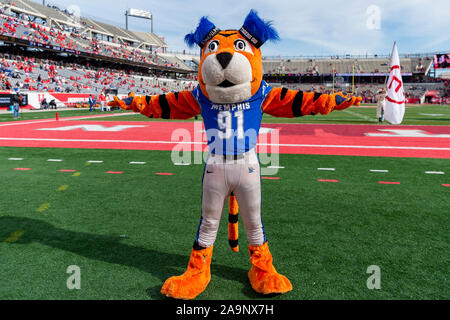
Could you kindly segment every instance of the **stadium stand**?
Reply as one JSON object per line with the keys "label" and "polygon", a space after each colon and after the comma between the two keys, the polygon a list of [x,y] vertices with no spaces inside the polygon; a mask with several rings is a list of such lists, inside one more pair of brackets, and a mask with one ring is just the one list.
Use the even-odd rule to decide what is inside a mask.
{"label": "stadium stand", "polygon": [[[404,87],[406,98],[421,100],[425,98],[425,94],[430,91],[438,91],[440,97],[449,97],[448,86],[445,85],[445,82],[437,82],[435,83],[424,83],[404,84]],[[362,103],[375,103],[375,96],[380,88],[386,87],[382,84],[359,83],[355,85],[353,93],[351,85],[345,86],[335,86],[335,91],[342,91],[347,93],[360,95],[363,99]],[[298,84],[277,82],[279,83],[270,82],[272,85],[281,86],[294,90],[312,91],[324,93],[331,93],[333,89],[331,83],[308,83]]]}
{"label": "stadium stand", "polygon": [[[263,61],[263,67],[266,81],[273,84],[291,89],[329,93],[337,90],[360,95],[365,103],[375,103],[375,95],[380,88],[384,87],[390,67],[390,57],[347,56],[343,58],[335,57],[281,58],[274,58],[266,57]],[[406,98],[410,101],[423,102],[428,92],[437,92],[440,97],[449,97],[447,87],[444,81],[429,76],[433,65],[432,54],[419,54],[417,55],[403,55],[400,60],[403,77]]]}
{"label": "stadium stand", "polygon": [[16,39],[26,40],[42,45],[49,45],[77,52],[92,54],[155,66],[161,66],[177,70],[192,71],[182,60],[166,55],[161,58],[158,54],[158,50],[164,51],[167,46],[161,38],[154,34],[126,30],[122,28],[84,17],[75,17],[66,10],[61,10],[56,7],[50,7],[26,0],[10,0],[0,2],[0,21],[2,33]]}
{"label": "stadium stand", "polygon": [[[347,74],[355,72],[361,74],[373,74],[389,72],[390,58],[373,58],[343,59],[330,58],[326,59],[263,59],[263,66],[266,74],[318,74],[332,74],[333,70],[339,74]],[[402,72],[409,73],[420,73],[425,74],[429,71],[433,61],[431,57],[417,57],[415,58],[401,58]]]}
{"label": "stadium stand", "polygon": [[141,75],[136,73],[130,74],[123,70],[116,70],[112,69],[88,67],[74,63],[66,63],[44,59],[38,59],[31,57],[17,56],[10,54],[4,54],[0,53],[0,90],[10,90],[16,88],[27,91],[79,93],[97,93],[116,90],[120,94],[126,94],[131,91],[142,94],[158,94],[173,90],[177,91],[184,90],[192,90],[196,83],[192,80],[186,79],[180,80],[166,79]]}

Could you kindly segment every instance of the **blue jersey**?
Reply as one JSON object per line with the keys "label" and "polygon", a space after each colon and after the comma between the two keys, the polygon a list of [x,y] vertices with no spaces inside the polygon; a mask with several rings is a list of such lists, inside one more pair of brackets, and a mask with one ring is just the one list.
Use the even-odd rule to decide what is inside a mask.
{"label": "blue jersey", "polygon": [[200,105],[208,142],[209,149],[212,154],[227,155],[238,155],[249,151],[255,148],[261,124],[263,112],[262,105],[266,97],[272,89],[264,80],[257,93],[247,100],[239,103],[227,104],[216,104],[210,101],[202,92],[199,86],[191,92]]}

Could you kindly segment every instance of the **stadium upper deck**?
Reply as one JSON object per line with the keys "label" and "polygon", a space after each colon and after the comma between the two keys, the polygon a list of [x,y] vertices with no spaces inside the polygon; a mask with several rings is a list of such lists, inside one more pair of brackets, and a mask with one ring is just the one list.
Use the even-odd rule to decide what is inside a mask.
{"label": "stadium upper deck", "polygon": [[55,46],[59,50],[71,53],[86,54],[122,60],[126,62],[137,63],[154,67],[163,67],[168,70],[181,71],[187,72],[192,71],[184,62],[176,57],[159,56],[155,51],[160,50],[165,51],[167,46],[162,39],[155,34],[126,30],[122,28],[84,17],[78,17],[65,10],[61,10],[55,7],[49,7],[33,2],[25,0],[1,0],[0,5],[1,34],[13,38],[9,39],[3,37],[3,41],[18,39],[30,41],[39,46]]}
{"label": "stadium upper deck", "polygon": [[[276,59],[263,59],[263,65],[265,74],[332,74],[334,72],[338,74],[372,74],[382,74],[389,73],[390,58],[367,57],[357,58],[319,58],[303,59],[299,58],[287,59],[280,58]],[[409,74],[428,74],[432,66],[433,60],[431,56],[423,57],[409,57],[401,58],[402,73]]]}

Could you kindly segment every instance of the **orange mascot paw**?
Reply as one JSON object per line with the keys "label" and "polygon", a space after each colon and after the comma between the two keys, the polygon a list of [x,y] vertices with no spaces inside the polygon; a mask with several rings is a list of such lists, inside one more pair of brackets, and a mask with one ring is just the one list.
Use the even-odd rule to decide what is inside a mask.
{"label": "orange mascot paw", "polygon": [[273,258],[269,250],[267,241],[263,246],[249,246],[249,251],[252,267],[248,274],[251,285],[256,292],[264,294],[274,294],[272,293],[282,294],[292,290],[292,285],[286,277],[278,273],[273,265]]}
{"label": "orange mascot paw", "polygon": [[361,97],[351,96],[347,96],[340,92],[335,94],[331,95],[335,101],[334,111],[335,110],[343,110],[350,107],[354,105],[359,106],[362,99]]}
{"label": "orange mascot paw", "polygon": [[210,266],[212,258],[213,246],[200,250],[192,250],[188,267],[185,273],[179,276],[172,277],[166,280],[161,290],[162,294],[172,298],[178,299],[189,300],[196,298],[199,294],[205,290],[211,279]]}
{"label": "orange mascot paw", "polygon": [[147,106],[147,102],[146,101],[145,96],[139,97],[141,96],[135,96],[134,93],[130,93],[130,94],[127,99],[121,100],[115,96],[113,101],[108,102],[107,106],[114,107],[119,107],[124,110],[127,111],[133,111],[137,113],[141,112],[143,108]]}

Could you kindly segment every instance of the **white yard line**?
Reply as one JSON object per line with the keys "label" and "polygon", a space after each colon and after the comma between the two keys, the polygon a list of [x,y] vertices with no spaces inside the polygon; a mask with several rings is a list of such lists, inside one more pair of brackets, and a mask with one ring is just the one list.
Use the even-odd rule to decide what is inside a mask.
{"label": "white yard line", "polygon": [[425,171],[425,174],[438,174],[442,175],[446,173],[445,172],[439,171]]}
{"label": "white yard line", "polygon": [[436,117],[444,116],[446,114],[431,114],[423,113],[419,113],[419,115],[427,116]]}
{"label": "white yard line", "polygon": [[124,116],[129,116],[139,114],[137,113],[117,113],[119,114],[113,113],[115,114],[101,115],[94,115],[86,116],[74,117],[64,118],[60,118],[60,121],[69,121],[76,120],[93,119],[97,119],[113,117]]}
{"label": "white yard line", "polygon": [[8,160],[13,161],[21,161],[24,159],[22,158],[8,158]]}
{"label": "white yard line", "polygon": [[347,110],[341,110],[346,113],[362,119],[373,122],[377,122],[379,121],[375,119],[371,117],[370,117],[354,112]]}
{"label": "white yard line", "polygon": [[317,168],[317,170],[322,171],[334,171],[337,169],[333,168]]}
{"label": "white yard line", "polygon": [[53,122],[57,121],[54,119],[45,119],[47,120],[43,120],[37,121],[33,120],[25,122],[16,122],[0,124],[0,127],[10,126],[19,125],[24,125],[40,123]]}
{"label": "white yard line", "polygon": [[[5,141],[37,141],[60,142],[81,142],[92,143],[96,142],[103,143],[124,143],[147,144],[167,144],[174,145],[174,144],[181,145],[207,145],[207,142],[171,141],[126,140],[112,140],[90,139],[62,139],[40,138],[18,138],[0,137],[0,140]],[[304,144],[277,144],[259,143],[258,146],[283,147],[298,147],[321,148],[338,148],[361,149],[370,149],[415,150],[427,150],[446,151],[450,151],[450,148],[426,147],[417,147],[395,146],[381,146],[359,145],[326,145]]]}
{"label": "white yard line", "polygon": [[53,119],[33,120],[25,120],[17,122],[11,122],[0,124],[0,127],[10,126],[21,125],[25,125],[41,123],[54,122],[58,122],[74,120],[94,119],[99,118],[115,117],[120,116],[125,116],[134,115],[137,113],[120,113],[118,114],[100,115],[96,115],[84,116],[76,117],[60,118],[58,121],[52,118]]}
{"label": "white yard line", "polygon": [[381,170],[371,169],[370,172],[384,173],[388,173],[390,171],[388,170]]}

